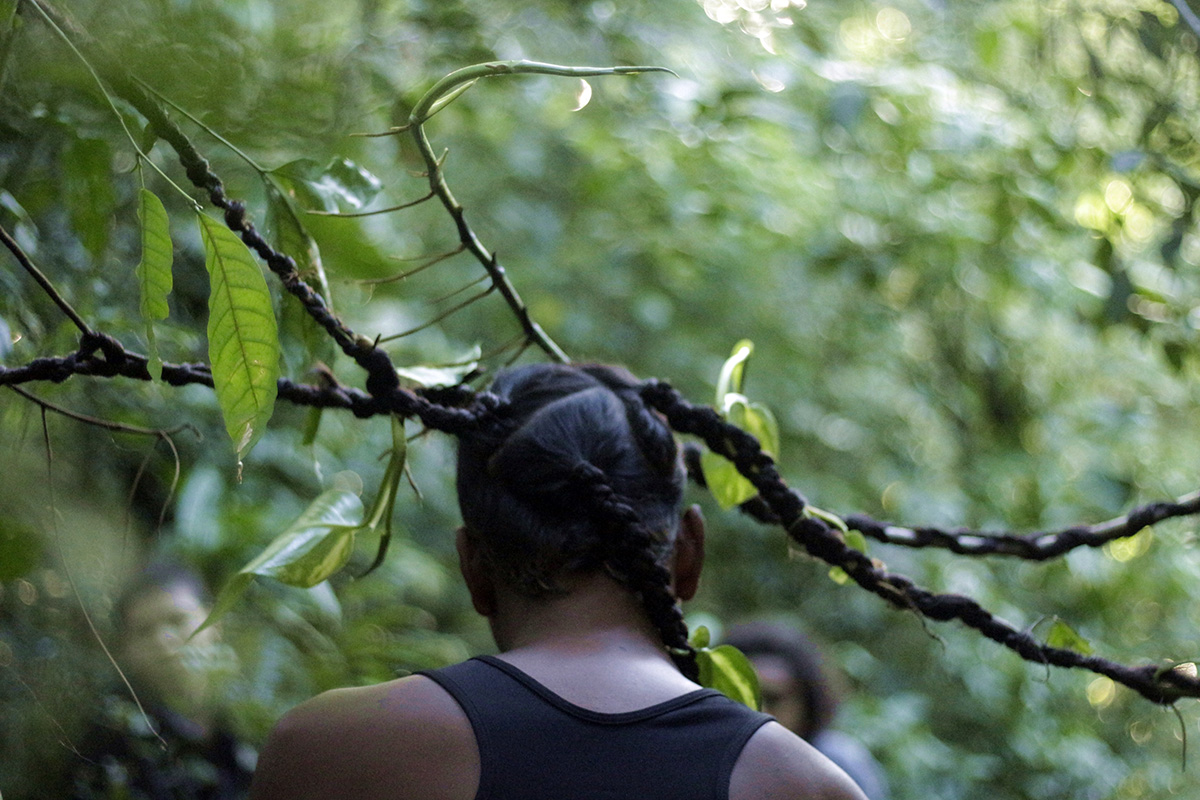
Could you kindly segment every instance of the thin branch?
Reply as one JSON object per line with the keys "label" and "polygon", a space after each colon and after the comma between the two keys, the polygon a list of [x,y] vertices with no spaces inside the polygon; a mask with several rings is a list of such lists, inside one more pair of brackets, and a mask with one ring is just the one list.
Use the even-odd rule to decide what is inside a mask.
{"label": "thin branch", "polygon": [[41,415],[44,445],[46,454],[47,486],[50,502],[51,527],[53,531],[59,558],[75,599],[92,635],[109,661],[116,670],[150,731],[154,734],[163,750],[167,750],[167,743],[154,726],[135,690],[111,652],[96,626],[84,602],[73,574],[63,543],[63,537],[57,521],[58,517],[53,466],[53,454],[47,419],[48,407],[42,406]]}
{"label": "thin branch", "polygon": [[[461,244],[452,250],[429,258],[418,266],[402,273],[385,278],[371,279],[363,279],[355,282],[364,285],[380,285],[404,280],[417,274],[443,261],[463,252],[465,247]],[[397,259],[401,260],[417,260],[415,259]]]}
{"label": "thin branch", "polygon": [[381,337],[378,341],[382,343],[402,338],[424,330],[440,322],[477,301],[482,299],[495,290],[495,285],[492,286],[443,312],[427,322],[405,331],[385,337]]}
{"label": "thin branch", "polygon": [[18,386],[10,385],[8,388],[42,408],[79,422],[114,432],[152,436],[163,438],[179,433],[185,430],[191,431],[197,438],[202,438],[199,430],[189,423],[184,423],[171,429],[155,429],[135,426],[103,419],[79,413],[38,397]]}
{"label": "thin branch", "polygon": [[476,279],[469,282],[450,292],[439,297],[426,301],[430,305],[439,305],[456,296],[484,282],[488,281],[489,277],[485,274]]}
{"label": "thin branch", "polygon": [[322,216],[334,218],[359,218],[385,214],[414,207],[433,198],[434,195],[432,191],[417,199],[398,205],[382,209],[358,212],[334,212],[312,209],[305,212],[311,215]]}
{"label": "thin branch", "polygon": [[415,105],[406,126],[387,132],[396,133],[406,129],[411,133],[427,168],[426,172],[431,190],[440,200],[454,221],[462,244],[480,262],[491,277],[493,285],[501,294],[525,332],[527,339],[538,345],[547,355],[561,362],[569,362],[569,357],[532,319],[527,308],[496,258],[482,243],[465,218],[464,210],[448,186],[442,168],[443,159],[436,156],[424,128],[426,122],[480,79],[500,75],[523,74],[544,74],[575,77],[609,75],[627,75],[645,72],[672,72],[662,67],[569,67],[530,61],[501,61],[474,65],[453,72],[438,81]]}
{"label": "thin branch", "polygon": [[82,318],[55,288],[49,280],[33,263],[14,239],[4,228],[0,225],[0,241],[14,256],[21,265],[34,279],[49,297],[76,326],[84,335],[95,335]]}

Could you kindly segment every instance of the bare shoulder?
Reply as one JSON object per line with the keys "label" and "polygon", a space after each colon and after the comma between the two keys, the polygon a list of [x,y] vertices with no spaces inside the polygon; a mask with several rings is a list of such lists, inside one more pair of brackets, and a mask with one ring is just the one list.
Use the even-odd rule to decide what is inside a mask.
{"label": "bare shoulder", "polygon": [[471,800],[478,785],[479,759],[469,720],[452,697],[433,681],[418,675],[381,684],[326,692],[296,707],[282,718],[273,729],[262,752],[251,793],[251,800],[298,800],[334,797],[363,800],[386,796],[398,800],[417,798],[432,800]]}
{"label": "bare shoulder", "polygon": [[770,722],[758,730],[747,743],[737,761],[732,774],[729,795],[731,800],[866,800],[861,790],[844,772],[809,744],[776,722]]}

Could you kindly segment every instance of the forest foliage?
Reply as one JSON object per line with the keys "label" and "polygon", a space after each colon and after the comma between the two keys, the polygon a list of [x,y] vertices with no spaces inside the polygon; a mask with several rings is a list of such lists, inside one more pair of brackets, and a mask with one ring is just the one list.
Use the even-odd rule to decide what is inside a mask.
{"label": "forest foliage", "polygon": [[[688,397],[777,433],[773,454],[789,483],[822,508],[911,526],[1030,533],[1110,520],[1139,505],[1194,493],[1200,437],[1200,243],[1194,223],[1200,168],[1195,141],[1200,63],[1186,5],[1149,0],[854,1],[362,0],[352,3],[187,0],[75,1],[58,4],[166,108],[270,241],[290,256],[349,329],[380,343],[411,385],[485,375],[516,355],[524,329],[506,300],[487,286],[451,215],[428,194],[430,165],[412,135],[363,136],[403,127],[438,79],[470,64],[524,59],[581,66],[655,65],[673,72],[579,78],[513,74],[478,81],[424,125],[444,176],[482,245],[497,258],[550,347],[527,347],[519,357],[609,361],[670,381]],[[117,587],[146,553],[170,553],[200,566],[216,586],[272,571],[268,542],[317,522],[354,532],[330,542],[349,567],[308,590],[258,580],[220,624],[239,661],[226,698],[241,730],[258,739],[282,710],[317,691],[445,663],[491,646],[454,577],[452,443],[413,424],[163,383],[79,376],[21,386],[42,402],[126,427],[84,425],[5,388],[0,401],[0,792],[33,797],[110,676],[83,611],[102,629]],[[712,529],[707,583],[688,613],[710,628],[758,614],[783,614],[818,634],[853,690],[841,723],[880,757],[898,798],[1162,797],[1192,784],[1180,739],[1200,734],[1194,700],[1171,713],[1092,673],[1034,666],[956,624],[939,625],[887,607],[766,529],[697,492]],[[214,363],[212,344],[238,335],[209,310],[215,289],[265,281],[271,305],[254,313],[278,330],[279,351],[260,356],[298,384],[362,386],[363,375],[223,225],[170,150],[25,2],[0,0],[0,223],[82,319],[158,364]],[[1188,517],[1041,563],[860,542],[870,556],[934,591],[964,594],[1041,640],[1132,664],[1184,665],[1199,657],[1196,519]],[[0,275],[0,365],[10,368],[76,351],[80,331],[6,251]],[[720,375],[738,341],[754,343],[744,373]],[[380,567],[365,577],[386,535],[392,540]]]}

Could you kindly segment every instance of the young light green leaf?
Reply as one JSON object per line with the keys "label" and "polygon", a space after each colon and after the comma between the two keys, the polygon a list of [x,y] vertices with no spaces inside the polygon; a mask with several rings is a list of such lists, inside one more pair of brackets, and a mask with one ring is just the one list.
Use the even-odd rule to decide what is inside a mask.
{"label": "young light green leaf", "polygon": [[[772,455],[778,452],[779,446],[778,424],[767,406],[749,402],[742,394],[730,391],[725,394],[725,403],[720,407],[727,421],[756,437],[765,452]],[[757,491],[748,479],[738,473],[735,466],[722,456],[707,450],[700,457],[706,484],[721,508],[731,508],[755,496]],[[731,370],[728,379],[732,381],[741,381],[741,371]]]}
{"label": "young light green leaf", "polygon": [[847,545],[861,552],[866,553],[866,540],[860,531],[851,531],[844,520],[832,513],[809,504],[804,507],[803,512],[806,517],[819,519],[841,532]]}
{"label": "young light green leaf", "polygon": [[142,188],[139,192],[138,215],[142,225],[141,235],[142,251],[140,260],[135,270],[140,290],[140,310],[146,329],[149,347],[148,358],[148,369],[155,380],[161,379],[162,363],[158,353],[152,322],[166,319],[169,314],[168,297],[172,288],[172,269],[173,254],[169,228],[169,218],[161,200],[149,190]]}
{"label": "young light green leaf", "polygon": [[262,434],[273,412],[279,373],[279,346],[277,326],[268,289],[261,270],[245,244],[227,228],[201,213],[198,217],[210,280],[208,336],[210,361],[215,390],[227,430],[233,442],[239,463]]}
{"label": "young light green leaf", "polygon": [[1051,647],[1066,649],[1085,655],[1092,655],[1093,649],[1089,642],[1069,625],[1060,619],[1055,619],[1046,638],[1046,644]]}
{"label": "young light green leaf", "polygon": [[[867,550],[866,538],[860,531],[844,529],[843,535],[846,544],[853,549],[865,554]],[[842,525],[846,525],[840,518],[836,518]]]}
{"label": "young light green leaf", "polygon": [[693,629],[689,638],[689,643],[698,650],[706,648],[709,646],[711,639],[711,634],[707,626],[703,625],[699,625]]}
{"label": "young light green leaf", "polygon": [[422,121],[426,121],[439,112],[468,90],[476,83],[475,79],[456,87],[446,94],[438,98],[432,105]]}
{"label": "young light green leaf", "polygon": [[736,648],[727,644],[712,648],[700,648],[697,653],[697,664],[699,668],[700,685],[718,690],[730,698],[755,710],[761,709],[761,694],[758,677],[748,658]]}
{"label": "young light green leaf", "polygon": [[731,356],[725,361],[719,374],[716,397],[716,406],[720,408],[724,407],[726,395],[730,393],[741,393],[744,380],[745,365],[754,349],[753,343],[747,339],[742,339],[734,346]]}
{"label": "young light green leaf", "polygon": [[737,393],[726,394],[725,416],[728,421],[755,437],[764,451],[771,456],[778,454],[780,438],[778,424],[772,412],[764,404],[752,403],[742,395]]}
{"label": "young light green leaf", "polygon": [[850,579],[849,575],[841,567],[833,566],[828,572],[828,577],[835,583],[839,585],[844,585],[848,583]]}

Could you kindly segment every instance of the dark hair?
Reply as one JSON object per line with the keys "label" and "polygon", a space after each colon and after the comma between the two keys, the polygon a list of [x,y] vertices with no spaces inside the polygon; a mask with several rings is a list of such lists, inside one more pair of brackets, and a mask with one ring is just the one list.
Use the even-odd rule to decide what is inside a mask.
{"label": "dark hair", "polygon": [[839,693],[823,666],[823,660],[818,647],[796,627],[778,622],[761,620],[737,625],[730,628],[724,642],[734,646],[751,659],[761,656],[776,656],[784,661],[791,676],[799,686],[806,712],[804,729],[795,732],[807,741],[831,724],[840,703]]}
{"label": "dark hair", "polygon": [[190,591],[203,605],[211,605],[212,599],[210,590],[198,573],[189,567],[179,562],[163,560],[152,562],[136,574],[126,585],[114,604],[113,613],[116,625],[121,630],[126,629],[128,613],[136,601],[155,590],[168,591],[175,587],[182,587]]}
{"label": "dark hair", "polygon": [[684,476],[679,448],[666,422],[641,401],[639,382],[625,370],[611,366],[538,364],[501,371],[490,389],[501,405],[488,425],[460,434],[456,488],[466,530],[499,579],[518,591],[534,597],[561,592],[560,577],[603,569],[639,595],[645,610],[683,671],[694,678],[695,665],[682,616],[669,586],[670,574],[665,563],[679,522]]}

